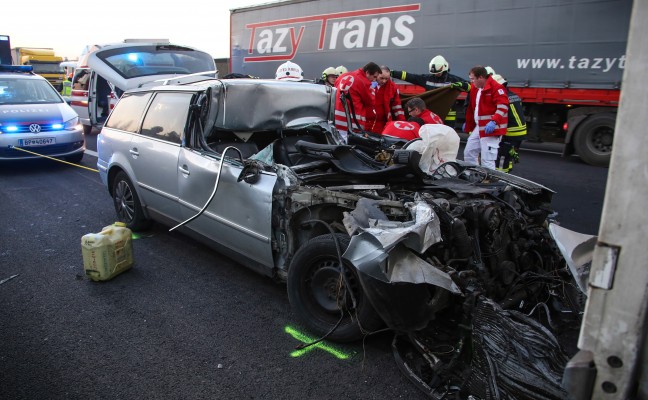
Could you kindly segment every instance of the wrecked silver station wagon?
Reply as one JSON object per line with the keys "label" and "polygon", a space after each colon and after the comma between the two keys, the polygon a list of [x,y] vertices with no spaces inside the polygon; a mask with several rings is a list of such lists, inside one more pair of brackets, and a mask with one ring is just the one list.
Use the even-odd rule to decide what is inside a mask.
{"label": "wrecked silver station wagon", "polygon": [[[578,319],[584,302],[579,287],[585,273],[574,264],[570,270],[548,230],[552,191],[536,183],[458,161],[443,163],[432,171],[410,143],[390,145],[387,139],[352,133],[350,140],[362,146],[344,144],[332,124],[336,91],[325,86],[306,83],[237,79],[223,80],[192,77],[125,92],[98,137],[98,165],[101,178],[111,194],[119,219],[135,230],[143,229],[153,219],[205,242],[260,273],[286,281],[291,306],[304,325],[321,336],[338,341],[351,341],[386,327],[398,332],[393,347],[400,367],[417,386],[435,398],[449,395],[484,399],[495,393],[523,393],[542,383],[546,395],[532,398],[559,398],[564,394],[556,384],[566,360],[550,330]],[[533,338],[535,346],[544,343],[549,356],[538,358],[520,356],[524,341]],[[498,363],[509,364],[518,359],[507,375]],[[552,224],[553,231],[567,235],[562,228]]]}

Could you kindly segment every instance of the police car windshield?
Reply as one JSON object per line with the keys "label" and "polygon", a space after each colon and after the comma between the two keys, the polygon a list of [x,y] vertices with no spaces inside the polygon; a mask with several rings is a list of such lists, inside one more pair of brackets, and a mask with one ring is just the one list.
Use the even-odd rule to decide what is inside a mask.
{"label": "police car windshield", "polygon": [[200,51],[178,46],[166,45],[168,46],[150,46],[133,48],[133,52],[127,52],[123,48],[113,52],[108,50],[99,55],[101,60],[125,78],[133,78],[152,75],[177,74],[190,74],[214,70],[214,62],[210,55]]}
{"label": "police car windshield", "polygon": [[57,103],[63,103],[62,99],[53,87],[47,81],[38,79],[27,79],[0,77],[0,105],[9,104],[34,104]]}

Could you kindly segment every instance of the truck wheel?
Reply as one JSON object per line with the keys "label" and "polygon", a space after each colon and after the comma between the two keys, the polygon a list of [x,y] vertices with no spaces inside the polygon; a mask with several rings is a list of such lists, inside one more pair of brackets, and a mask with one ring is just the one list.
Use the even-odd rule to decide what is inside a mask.
{"label": "truck wheel", "polygon": [[150,224],[150,220],[146,219],[142,209],[140,200],[131,181],[125,172],[121,171],[114,178],[111,191],[114,205],[119,221],[126,223],[128,228],[134,231],[146,229]]}
{"label": "truck wheel", "polygon": [[[373,308],[364,293],[354,267],[346,262],[342,270],[350,287],[346,286],[341,278],[341,269],[333,235],[323,235],[312,239],[299,248],[289,266],[287,282],[288,294],[291,306],[304,325],[318,335],[323,336],[333,329],[342,315],[340,306],[344,315],[338,327],[326,339],[341,342],[350,342],[362,338],[364,332],[370,332],[382,327],[382,321]],[[338,241],[342,254],[348,246],[350,240],[348,236],[343,234],[335,234]],[[351,291],[357,302],[356,308],[352,310]]]}
{"label": "truck wheel", "polygon": [[614,132],[616,118],[614,114],[604,113],[593,115],[585,120],[577,129],[575,133],[574,144],[575,150],[582,160],[591,165],[604,167],[609,165],[612,147]]}

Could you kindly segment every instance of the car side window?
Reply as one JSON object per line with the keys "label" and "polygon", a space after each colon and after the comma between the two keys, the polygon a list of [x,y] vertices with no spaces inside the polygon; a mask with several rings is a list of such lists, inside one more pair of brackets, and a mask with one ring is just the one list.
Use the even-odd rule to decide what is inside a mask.
{"label": "car side window", "polygon": [[147,104],[151,96],[151,93],[137,93],[130,95],[124,95],[114,109],[105,125],[106,127],[130,132],[137,133],[139,128],[143,113]]}
{"label": "car side window", "polygon": [[180,144],[184,130],[186,126],[190,102],[194,93],[158,93],[153,100],[144,119],[140,133],[143,135]]}

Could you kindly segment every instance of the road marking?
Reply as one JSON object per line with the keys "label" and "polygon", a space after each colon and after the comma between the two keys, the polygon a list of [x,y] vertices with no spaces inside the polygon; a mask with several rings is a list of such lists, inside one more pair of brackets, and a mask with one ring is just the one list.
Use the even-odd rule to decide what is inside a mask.
{"label": "road marking", "polygon": [[[320,342],[302,349],[296,350],[290,353],[291,357],[297,357],[301,356],[310,351],[316,348],[323,350],[329,353],[339,359],[348,359],[350,356],[336,349],[329,345],[324,342]],[[311,343],[317,340],[316,338],[312,338],[304,334],[289,326],[285,326],[285,332],[289,334],[294,338],[306,344]]]}

